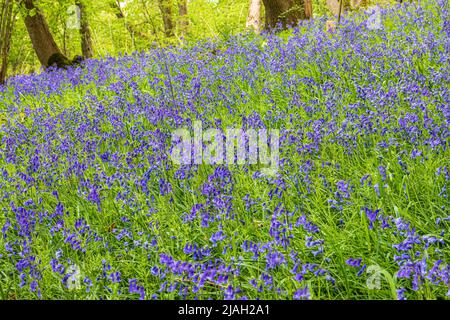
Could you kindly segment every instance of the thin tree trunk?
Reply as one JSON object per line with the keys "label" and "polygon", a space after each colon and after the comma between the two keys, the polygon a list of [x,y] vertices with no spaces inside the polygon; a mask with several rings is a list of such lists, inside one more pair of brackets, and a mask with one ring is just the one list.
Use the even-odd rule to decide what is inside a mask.
{"label": "thin tree trunk", "polygon": [[149,38],[146,35],[139,31],[134,28],[134,26],[127,21],[127,18],[121,8],[118,0],[114,1],[111,1],[110,4],[112,8],[116,10],[115,16],[119,19],[124,19],[125,21],[125,27],[130,34],[131,36],[132,41],[134,44],[134,36],[136,35],[142,38],[147,39]]}
{"label": "thin tree trunk", "polygon": [[33,0],[23,0],[28,15],[25,18],[25,24],[37,56],[41,64],[47,67],[50,66],[49,59],[58,55],[58,59],[68,60],[61,52],[54,39],[50,31],[47,23],[40,9],[34,5]]}
{"label": "thin tree trunk", "polygon": [[153,35],[157,35],[157,30],[155,24],[151,15],[150,14],[146,4],[145,0],[141,0],[142,5],[144,10],[144,16],[145,14],[146,21],[150,26],[152,29],[151,31]]}
{"label": "thin tree trunk", "polygon": [[179,29],[182,37],[185,38],[187,34],[189,23],[187,15],[188,14],[187,7],[187,0],[178,0],[179,20]]}
{"label": "thin tree trunk", "polygon": [[159,7],[162,15],[164,27],[164,29],[166,37],[172,37],[174,34],[174,25],[172,15],[171,1],[169,0],[158,0]]}
{"label": "thin tree trunk", "polygon": [[366,6],[366,0],[342,0],[342,4],[340,0],[326,0],[326,3],[328,8],[334,16],[338,18],[339,20],[339,10],[341,10],[341,16],[345,14],[347,12],[353,9],[357,9],[363,6]]}
{"label": "thin tree trunk", "polygon": [[250,5],[249,12],[246,23],[246,28],[251,29],[252,29],[257,33],[261,32],[260,31],[261,21],[261,0],[250,0]]}
{"label": "thin tree trunk", "polygon": [[76,0],[75,3],[78,6],[80,10],[80,28],[81,44],[83,57],[87,59],[92,58],[94,54],[93,49],[91,30],[89,24],[88,18],[86,12],[85,6],[81,0]]}
{"label": "thin tree trunk", "polygon": [[339,3],[338,19],[338,25],[340,22],[343,9],[343,6],[344,0],[340,0]]}
{"label": "thin tree trunk", "polygon": [[304,2],[305,18],[308,19],[312,19],[313,15],[313,9],[312,0],[305,0]]}
{"label": "thin tree trunk", "polygon": [[312,17],[312,0],[263,0],[264,5],[266,14],[265,17],[265,27],[269,29],[276,27],[279,22],[284,27],[297,24],[299,20],[308,19]]}
{"label": "thin tree trunk", "polygon": [[67,55],[67,25],[64,23],[60,24],[63,26],[63,34],[62,41],[63,39],[62,47],[62,51],[64,55]]}
{"label": "thin tree trunk", "polygon": [[0,17],[0,54],[1,58],[0,79],[0,84],[4,84],[6,79],[7,70],[8,64],[8,59],[10,47],[12,30],[14,21],[13,8],[13,0],[4,0],[2,3]]}

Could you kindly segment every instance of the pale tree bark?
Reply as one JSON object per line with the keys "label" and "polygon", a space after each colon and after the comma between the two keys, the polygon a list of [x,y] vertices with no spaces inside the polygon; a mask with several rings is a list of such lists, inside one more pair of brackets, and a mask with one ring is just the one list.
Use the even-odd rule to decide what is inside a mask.
{"label": "pale tree bark", "polygon": [[329,10],[330,10],[333,15],[337,17],[339,13],[340,4],[339,0],[326,0],[327,6]]}
{"label": "pale tree bark", "polygon": [[257,33],[259,33],[261,28],[261,0],[250,0],[250,5],[249,12],[246,23],[246,28],[248,29],[252,29]]}
{"label": "pale tree bark", "polygon": [[0,55],[1,59],[0,76],[0,84],[4,84],[6,79],[7,70],[8,64],[8,59],[10,47],[12,30],[14,21],[13,8],[14,5],[13,0],[4,0],[0,2]]}
{"label": "pale tree bark", "polygon": [[350,2],[351,6],[353,9],[357,9],[362,7],[366,7],[367,5],[367,0],[351,0]]}
{"label": "pale tree bark", "polygon": [[84,3],[80,0],[76,0],[75,3],[79,8],[80,12],[80,28],[81,44],[83,57],[87,59],[92,58],[94,54],[93,49],[92,36],[86,11]]}
{"label": "pale tree bark", "polygon": [[51,65],[49,61],[51,57],[56,57],[62,63],[70,62],[61,52],[54,39],[50,31],[47,23],[40,9],[34,5],[33,0],[24,0],[23,3],[27,11],[27,14],[25,18],[25,24],[31,40],[34,49],[41,64],[47,67]]}
{"label": "pale tree bark", "polygon": [[265,9],[265,27],[269,29],[276,27],[279,22],[284,27],[297,24],[301,20],[309,19],[312,18],[312,0],[263,0],[264,5]]}
{"label": "pale tree bark", "polygon": [[158,0],[159,7],[162,15],[164,27],[165,36],[168,37],[172,37],[174,34],[174,25],[173,21],[172,12],[171,0]]}
{"label": "pale tree bark", "polygon": [[326,0],[327,6],[328,8],[334,16],[338,17],[339,15],[339,10],[341,10],[341,15],[351,10],[356,10],[362,7],[366,7],[367,5],[367,0],[343,0],[342,4],[340,0]]}
{"label": "pale tree bark", "polygon": [[185,38],[187,34],[189,23],[187,15],[188,14],[187,5],[187,0],[178,0],[178,4],[179,22],[179,27],[180,33],[183,38]]}

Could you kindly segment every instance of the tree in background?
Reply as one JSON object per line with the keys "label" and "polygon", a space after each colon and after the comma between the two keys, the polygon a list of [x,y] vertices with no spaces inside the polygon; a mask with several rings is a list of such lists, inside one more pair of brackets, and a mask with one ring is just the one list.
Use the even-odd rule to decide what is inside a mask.
{"label": "tree in background", "polygon": [[12,31],[14,20],[13,8],[14,6],[13,0],[4,0],[0,2],[0,55],[1,59],[0,78],[0,84],[4,84],[6,77],[8,62],[8,58],[10,47]]}
{"label": "tree in background", "polygon": [[[52,36],[64,56],[82,55],[87,58],[93,55],[104,56],[146,50],[153,48],[198,41],[207,38],[217,38],[226,39],[231,35],[237,34],[248,29],[263,29],[266,23],[269,28],[279,22],[283,24],[294,23],[312,15],[312,6],[309,0],[148,0],[108,0],[104,1],[84,0],[7,0],[15,4],[13,11],[22,14],[17,14],[12,32],[7,71],[8,75],[38,71],[40,65],[35,49],[28,32],[30,25],[26,26],[21,20],[39,19],[40,15],[36,15],[36,10],[27,10],[25,5],[26,1],[37,6],[42,17],[42,34]],[[322,0],[314,2],[314,12],[320,16],[334,14],[338,17],[339,0]],[[344,14],[348,5],[352,8],[379,3],[392,3],[397,0],[343,0]],[[43,43],[44,48],[54,52],[58,51],[49,39],[50,45]],[[68,23],[70,19],[75,19],[76,12],[78,27],[71,27]],[[5,55],[0,48],[0,64]],[[160,4],[171,4],[166,11]],[[0,11],[2,5],[8,1],[0,0]],[[3,34],[0,41],[7,42]],[[45,66],[49,61],[43,61]],[[254,24],[259,20],[259,25]]]}
{"label": "tree in background", "polygon": [[146,34],[143,33],[136,29],[134,25],[129,22],[125,13],[122,9],[121,4],[119,0],[114,0],[116,1],[110,1],[110,6],[115,10],[115,14],[118,19],[123,19],[124,21],[125,27],[130,34],[132,41],[133,45],[133,49],[135,46],[135,36],[146,39],[148,38]]}
{"label": "tree in background", "polygon": [[263,0],[264,5],[266,14],[265,19],[265,28],[270,29],[276,27],[278,23],[281,23],[284,28],[290,25],[295,25],[299,20],[303,20],[312,18],[312,0]]}
{"label": "tree in background", "polygon": [[260,32],[261,26],[261,0],[250,0],[250,5],[249,12],[246,23],[246,28],[249,29],[253,29],[257,34]]}
{"label": "tree in background", "polygon": [[22,6],[25,17],[24,18],[26,27],[32,43],[35,52],[41,64],[47,67],[56,64],[59,66],[70,64],[70,61],[62,54],[51,33],[48,25],[40,9],[36,7],[32,0],[24,0],[20,2]]}
{"label": "tree in background", "polygon": [[164,26],[165,36],[168,37],[172,37],[174,34],[174,26],[172,14],[172,4],[170,0],[158,0],[158,4],[162,15]]}
{"label": "tree in background", "polygon": [[343,0],[342,6],[341,8],[341,4],[340,0],[326,0],[327,7],[334,16],[338,17],[340,8],[341,10],[341,14],[342,14],[353,9],[356,9],[367,6],[367,0]]}
{"label": "tree in background", "polygon": [[178,22],[178,27],[180,31],[180,35],[184,38],[186,37],[188,29],[189,23],[187,15],[188,14],[187,5],[187,0],[178,0],[178,11],[179,15]]}
{"label": "tree in background", "polygon": [[312,1],[314,0],[305,0],[304,3],[304,10],[306,19],[312,19],[313,15],[313,8]]}
{"label": "tree in background", "polygon": [[87,59],[92,58],[94,54],[93,50],[92,37],[86,10],[85,4],[80,0],[76,0],[75,5],[79,7],[80,13],[80,28],[81,44],[83,57]]}
{"label": "tree in background", "polygon": [[351,0],[351,7],[353,8],[366,7],[367,5],[368,0]]}

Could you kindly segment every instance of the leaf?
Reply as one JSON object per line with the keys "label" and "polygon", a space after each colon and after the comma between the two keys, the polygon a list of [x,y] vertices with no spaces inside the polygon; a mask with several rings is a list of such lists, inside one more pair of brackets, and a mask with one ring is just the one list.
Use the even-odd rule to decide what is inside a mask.
{"label": "leaf", "polygon": [[37,12],[36,8],[34,8],[28,11],[28,15],[31,17],[34,17],[37,13]]}
{"label": "leaf", "polygon": [[398,207],[394,205],[394,211],[396,215],[396,217],[400,217],[400,215]]}

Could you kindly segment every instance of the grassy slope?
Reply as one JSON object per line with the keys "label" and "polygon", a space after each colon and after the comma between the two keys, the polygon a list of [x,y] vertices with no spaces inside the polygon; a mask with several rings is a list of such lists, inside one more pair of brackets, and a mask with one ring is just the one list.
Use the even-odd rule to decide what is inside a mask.
{"label": "grassy slope", "polygon": [[[86,68],[13,78],[1,97],[1,204],[0,278],[2,298],[139,298],[139,287],[129,290],[129,279],[136,279],[148,298],[179,298],[186,297],[288,299],[301,296],[299,290],[307,287],[313,299],[396,299],[398,289],[404,288],[407,299],[444,298],[448,290],[448,190],[448,75],[448,8],[431,3],[424,7],[406,6],[383,11],[383,30],[371,31],[365,27],[366,16],[356,16],[332,34],[324,33],[324,18],[280,36],[239,36],[220,43],[207,42],[188,49],[175,49],[89,62]],[[205,127],[279,128],[281,135],[281,166],[277,178],[260,177],[257,166],[174,166],[168,157],[171,131],[199,118]],[[364,265],[382,270],[380,289],[369,290]],[[68,290],[66,281],[72,265],[77,265],[82,273],[80,290]],[[367,213],[380,209],[376,219],[371,222]],[[349,259],[363,259],[357,267],[349,266]]]}

